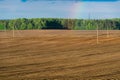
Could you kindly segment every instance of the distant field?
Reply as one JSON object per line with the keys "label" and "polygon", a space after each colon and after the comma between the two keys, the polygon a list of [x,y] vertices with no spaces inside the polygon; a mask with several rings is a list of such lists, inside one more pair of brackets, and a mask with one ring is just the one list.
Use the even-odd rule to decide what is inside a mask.
{"label": "distant field", "polygon": [[99,32],[99,44],[96,43],[96,31],[82,31],[76,30],[78,31],[68,30],[25,30],[21,31],[15,31],[14,37],[12,31],[0,31],[0,80],[120,80],[120,31],[109,31],[109,37],[107,37],[106,33],[108,33],[104,30]]}

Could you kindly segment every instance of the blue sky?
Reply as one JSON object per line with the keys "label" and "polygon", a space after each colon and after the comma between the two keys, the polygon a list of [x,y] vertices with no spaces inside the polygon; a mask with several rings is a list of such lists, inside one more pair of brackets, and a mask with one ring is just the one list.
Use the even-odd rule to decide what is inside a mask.
{"label": "blue sky", "polygon": [[90,17],[90,18],[95,19],[114,18],[120,18],[120,1],[118,0],[0,0],[0,19],[7,19],[24,18],[78,18],[86,19]]}

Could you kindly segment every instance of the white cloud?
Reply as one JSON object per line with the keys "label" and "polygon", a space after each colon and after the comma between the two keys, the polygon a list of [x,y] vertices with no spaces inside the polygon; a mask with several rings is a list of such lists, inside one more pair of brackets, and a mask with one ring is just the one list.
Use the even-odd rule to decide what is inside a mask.
{"label": "white cloud", "polygon": [[[80,2],[74,3],[65,1],[49,2],[51,1],[47,2],[44,1],[40,2],[42,1],[34,2],[26,2],[24,3],[19,0],[4,0],[6,1],[1,1],[0,4],[0,15],[5,17],[7,18],[11,18],[9,17],[14,16],[18,18],[19,17],[27,17],[25,16],[34,17],[68,17],[68,16],[73,18],[81,18],[79,17],[86,18],[87,18],[89,13],[91,13],[91,17],[96,18],[100,17],[103,18],[107,18],[120,17],[120,1],[112,2]],[[73,16],[69,16],[71,14],[70,10],[75,8],[71,8],[73,7],[76,6],[74,5],[79,6],[78,10],[76,10],[76,13],[81,15],[74,16],[74,17]],[[73,11],[75,10],[71,10]]]}

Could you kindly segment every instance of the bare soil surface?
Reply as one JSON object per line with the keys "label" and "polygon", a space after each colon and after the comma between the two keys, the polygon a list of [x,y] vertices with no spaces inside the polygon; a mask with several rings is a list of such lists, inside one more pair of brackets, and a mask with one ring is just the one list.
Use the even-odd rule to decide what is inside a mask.
{"label": "bare soil surface", "polygon": [[120,80],[120,31],[109,31],[109,36],[106,35],[107,32],[105,30],[101,31],[99,31],[99,41],[98,45],[97,42],[96,31],[87,31],[59,30],[24,30],[22,31],[15,31],[13,36],[13,31],[0,31],[0,80]]}

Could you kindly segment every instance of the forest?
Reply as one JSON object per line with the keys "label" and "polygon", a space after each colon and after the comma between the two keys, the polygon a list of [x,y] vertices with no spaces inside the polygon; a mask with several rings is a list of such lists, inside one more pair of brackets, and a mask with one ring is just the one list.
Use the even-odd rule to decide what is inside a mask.
{"label": "forest", "polygon": [[12,29],[17,30],[28,30],[35,29],[33,30],[38,29],[38,30],[43,29],[60,29],[75,30],[96,30],[98,28],[100,30],[107,30],[105,29],[112,30],[120,30],[120,18],[110,19],[71,19],[55,18],[33,18],[29,19],[25,18],[20,18],[18,19],[12,19],[0,20],[0,30],[14,30]]}

